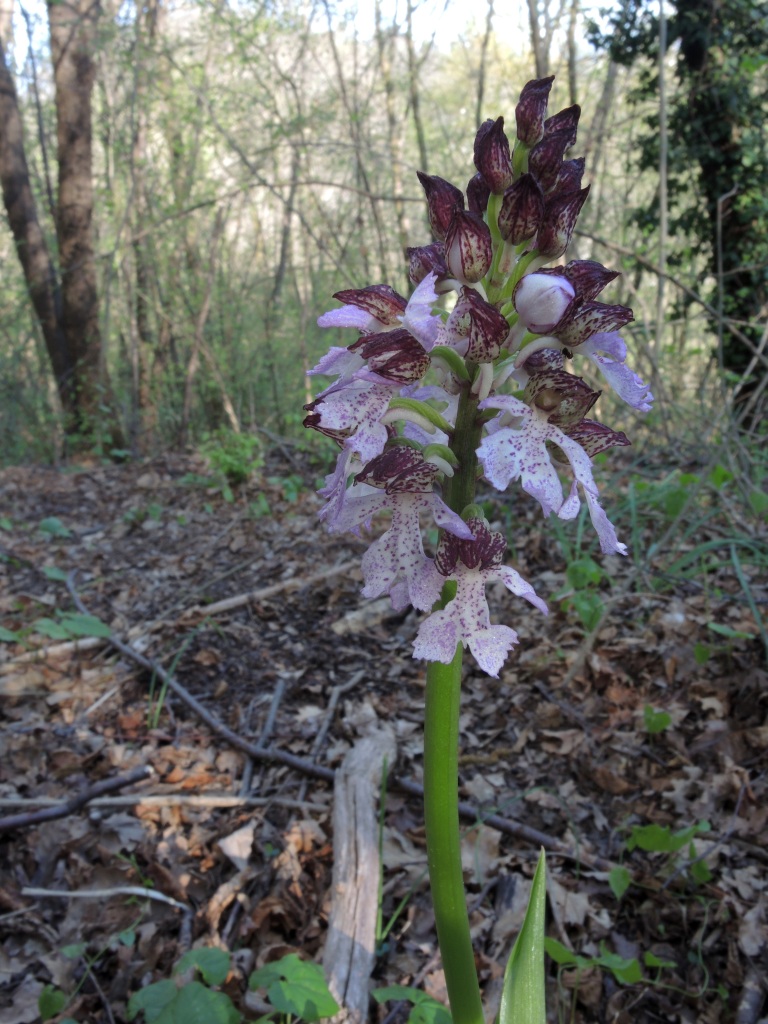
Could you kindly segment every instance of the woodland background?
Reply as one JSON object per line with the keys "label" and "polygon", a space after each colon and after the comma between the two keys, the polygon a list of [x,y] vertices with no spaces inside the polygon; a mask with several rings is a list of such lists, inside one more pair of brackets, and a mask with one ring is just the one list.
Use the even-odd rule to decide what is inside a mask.
{"label": "woodland background", "polygon": [[768,11],[745,0],[621,0],[605,11],[574,0],[374,3],[118,3],[0,1],[0,813],[0,1018],[12,1024],[49,1020],[123,1024],[134,996],[168,977],[183,953],[212,947],[231,955],[220,990],[248,1020],[264,1010],[246,986],[250,970],[293,952],[319,960],[327,948],[337,770],[372,724],[392,729],[398,746],[379,821],[384,867],[373,985],[408,984],[444,999],[425,875],[420,779],[424,669],[409,656],[419,617],[360,599],[362,539],[326,535],[317,519],[316,483],[330,470],[334,446],[300,426],[316,380],[306,374],[334,339],[315,325],[336,290],[386,281],[407,294],[403,248],[430,240],[417,168],[465,185],[477,123],[503,113],[512,132],[514,105],[526,80],[556,73],[550,109],[583,105],[578,145],[593,187],[568,258],[593,258],[624,273],[602,297],[634,307],[627,362],[654,386],[655,408],[644,418],[600,398],[599,420],[628,433],[633,445],[596,458],[596,480],[629,558],[600,557],[587,522],[543,522],[534,501],[481,493],[487,519],[509,537],[511,561],[550,603],[548,620],[488,588],[494,620],[513,624],[522,641],[497,681],[466,664],[460,787],[469,814],[464,853],[475,949],[490,1009],[520,919],[539,845],[548,848],[549,1010],[551,1022],[750,1024],[768,1021],[768,628],[768,463],[765,408],[768,397]]}

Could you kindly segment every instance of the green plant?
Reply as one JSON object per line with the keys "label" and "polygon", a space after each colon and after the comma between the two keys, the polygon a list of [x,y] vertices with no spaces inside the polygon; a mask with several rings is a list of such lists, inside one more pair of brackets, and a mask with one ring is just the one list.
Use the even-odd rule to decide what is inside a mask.
{"label": "green plant", "polygon": [[293,1016],[310,1023],[339,1012],[339,1007],[328,989],[321,967],[313,962],[301,960],[296,954],[289,954],[280,960],[266,965],[250,975],[248,988],[266,990],[268,1000],[275,1009],[275,1014],[268,1014],[260,1020],[273,1019],[276,1013],[290,1020]]}
{"label": "green plant", "polygon": [[201,445],[201,449],[215,473],[224,478],[233,487],[245,482],[254,471],[263,465],[263,458],[259,441],[254,435],[222,430],[204,440]]}
{"label": "green plant", "polygon": [[215,989],[225,981],[230,968],[230,955],[219,948],[203,948],[187,952],[173,968],[172,977],[151,984],[131,995],[128,1004],[127,1020],[132,1021],[141,1013],[146,1024],[179,1024],[183,1021],[204,1024],[240,1024],[242,1017],[228,995]]}

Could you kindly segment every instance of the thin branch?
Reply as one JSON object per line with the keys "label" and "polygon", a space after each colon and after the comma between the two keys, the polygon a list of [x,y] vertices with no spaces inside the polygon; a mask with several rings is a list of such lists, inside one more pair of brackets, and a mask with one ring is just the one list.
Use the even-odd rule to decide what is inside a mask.
{"label": "thin branch", "polygon": [[12,830],[66,817],[71,815],[96,798],[143,780],[154,774],[152,767],[144,766],[122,776],[106,779],[83,790],[65,802],[36,811],[16,814],[0,819],[0,832]]}

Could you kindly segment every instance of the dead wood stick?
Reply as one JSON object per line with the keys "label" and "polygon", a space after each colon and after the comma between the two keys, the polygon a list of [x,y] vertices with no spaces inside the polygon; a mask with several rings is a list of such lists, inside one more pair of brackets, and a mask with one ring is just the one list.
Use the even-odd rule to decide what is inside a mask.
{"label": "dead wood stick", "polygon": [[[278,762],[308,775],[327,781],[334,781],[336,771],[310,762],[273,747],[265,748],[257,746],[235,733],[214,716],[173,677],[154,661],[145,657],[112,635],[108,642],[133,661],[153,673],[212,729],[233,746],[257,760]],[[549,835],[510,819],[494,815],[485,815],[473,805],[462,802],[459,806],[459,815],[466,820],[485,823],[504,833],[546,849],[555,854],[600,870],[611,870],[615,865],[601,857],[593,857],[581,851],[571,849]],[[410,780],[394,778],[390,782],[395,787],[423,799],[423,786]],[[70,573],[67,580],[67,586],[78,609],[82,614],[90,614],[77,593]]]}
{"label": "dead wood stick", "polygon": [[235,609],[256,601],[265,600],[287,591],[313,585],[329,578],[349,571],[359,565],[358,561],[350,561],[311,575],[295,577],[260,589],[231,597],[209,605],[203,606],[198,605],[190,607],[183,615],[206,617]]}
{"label": "dead wood stick", "polygon": [[[334,770],[312,764],[286,752],[273,748],[264,748],[250,742],[233,731],[211,713],[172,676],[156,662],[146,657],[113,635],[111,635],[108,642],[121,653],[150,672],[154,673],[176,696],[211,728],[229,743],[255,759],[266,761],[275,761],[327,781],[334,781]],[[79,611],[83,614],[90,614],[81,599],[74,585],[74,573],[70,573],[67,578],[67,587]]]}
{"label": "dead wood stick", "polygon": [[22,887],[21,895],[33,898],[94,899],[108,899],[114,896],[122,895],[149,899],[167,904],[186,913],[190,913],[190,907],[183,903],[157,890],[139,886],[131,886],[126,885],[105,889],[62,891],[33,887]]}
{"label": "dead wood stick", "polygon": [[106,779],[83,790],[65,802],[36,811],[10,815],[0,819],[0,832],[11,830],[62,818],[71,815],[95,798],[143,780],[152,775],[153,771],[149,766],[143,766],[125,775]]}
{"label": "dead wood stick", "polygon": [[[104,796],[95,798],[89,801],[89,808],[135,807],[171,807],[176,806],[188,808],[219,808],[223,809],[274,806],[306,812],[315,811],[323,813],[328,812],[328,805],[322,803],[285,798],[276,795],[268,797],[256,797],[225,794],[195,794],[187,792],[174,792],[165,794],[147,794]],[[69,802],[48,797],[34,798],[0,798],[0,808],[34,807],[39,808],[65,808]]]}
{"label": "dead wood stick", "polygon": [[357,741],[336,773],[334,788],[332,901],[323,963],[330,990],[343,1009],[332,1018],[334,1024],[361,1024],[368,1019],[369,981],[375,961],[380,867],[376,805],[378,800],[382,773],[396,758],[395,731],[384,726]]}

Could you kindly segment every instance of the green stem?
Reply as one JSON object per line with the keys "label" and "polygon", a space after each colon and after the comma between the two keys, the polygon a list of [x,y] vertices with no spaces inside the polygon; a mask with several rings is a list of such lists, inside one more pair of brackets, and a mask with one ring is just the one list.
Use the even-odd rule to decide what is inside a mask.
{"label": "green stem", "polygon": [[462,647],[460,643],[450,665],[431,661],[427,671],[424,754],[424,798],[428,864],[438,939],[447,985],[453,1024],[485,1024],[467,914],[461,859],[458,805],[458,746]]}

